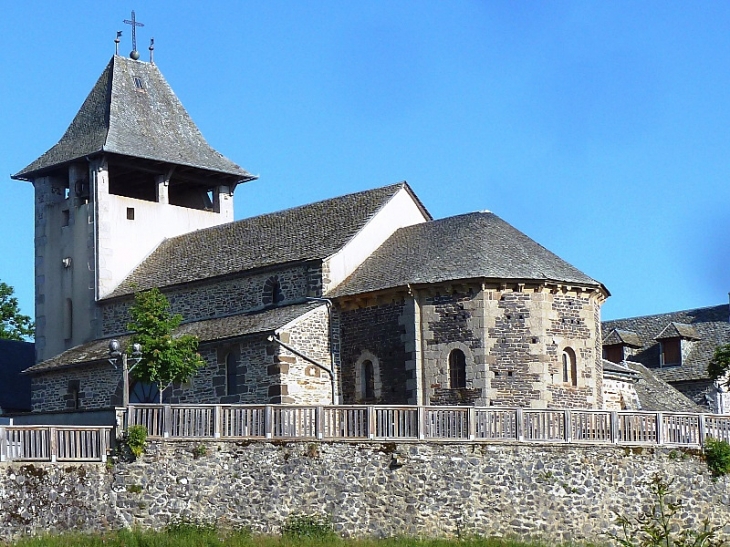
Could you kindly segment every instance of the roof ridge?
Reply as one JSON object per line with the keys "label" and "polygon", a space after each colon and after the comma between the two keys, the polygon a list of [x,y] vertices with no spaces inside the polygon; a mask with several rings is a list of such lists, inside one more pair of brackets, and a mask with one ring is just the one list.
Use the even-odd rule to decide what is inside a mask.
{"label": "roof ridge", "polygon": [[714,305],[673,311],[654,314],[649,314],[634,316],[603,320],[602,323],[634,320],[639,319],[659,317],[704,310],[726,307],[730,310],[730,303],[724,303],[722,304]]}

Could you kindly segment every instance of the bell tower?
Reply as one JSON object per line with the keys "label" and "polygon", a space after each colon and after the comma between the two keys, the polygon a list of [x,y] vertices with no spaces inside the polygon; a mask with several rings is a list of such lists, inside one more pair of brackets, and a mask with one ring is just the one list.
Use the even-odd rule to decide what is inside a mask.
{"label": "bell tower", "polygon": [[166,238],[233,221],[233,192],[237,185],[257,178],[210,147],[154,63],[114,55],[59,142],[12,178],[31,182],[35,189],[35,219],[36,353],[39,362],[96,337],[99,328],[98,301],[109,296],[140,262]]}

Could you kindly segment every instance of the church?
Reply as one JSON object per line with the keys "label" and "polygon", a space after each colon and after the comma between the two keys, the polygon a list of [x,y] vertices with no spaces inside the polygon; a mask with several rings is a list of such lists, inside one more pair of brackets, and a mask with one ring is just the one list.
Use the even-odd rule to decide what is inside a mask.
{"label": "church", "polygon": [[[476,212],[435,220],[406,181],[251,218],[234,221],[234,201],[256,177],[210,147],[152,60],[146,62],[114,54],[60,141],[12,178],[33,183],[35,195],[36,364],[28,369],[34,411],[109,408],[123,402],[122,373],[109,363],[109,341],[129,345],[128,311],[136,292],[159,287],[183,321],[178,332],[197,335],[206,365],[186,383],[169,386],[163,394],[166,403],[388,404],[518,406],[533,408],[604,408],[600,308],[609,293],[606,288],[490,212]],[[155,387],[132,382],[130,401],[151,402],[160,399]]]}

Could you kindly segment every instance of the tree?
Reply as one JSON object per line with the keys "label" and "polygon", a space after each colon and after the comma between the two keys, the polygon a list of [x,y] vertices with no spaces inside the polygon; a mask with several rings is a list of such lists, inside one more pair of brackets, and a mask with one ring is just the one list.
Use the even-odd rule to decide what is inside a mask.
{"label": "tree", "polygon": [[724,344],[726,345],[721,345],[716,348],[713,356],[708,365],[708,373],[711,379],[716,381],[720,380],[724,386],[730,387],[730,378],[727,374],[730,370],[730,344]]}
{"label": "tree", "polygon": [[22,341],[34,337],[34,325],[30,317],[20,313],[18,301],[14,294],[14,289],[10,286],[3,282],[0,282],[0,339],[6,339]]}
{"label": "tree", "polygon": [[135,294],[135,302],[130,308],[131,321],[126,327],[133,332],[132,342],[141,344],[142,357],[131,373],[137,379],[158,385],[161,399],[163,390],[173,382],[185,382],[206,363],[197,352],[199,339],[191,335],[173,336],[173,332],[179,325],[183,317],[178,314],[172,315],[169,310],[169,301],[157,288],[141,292]]}

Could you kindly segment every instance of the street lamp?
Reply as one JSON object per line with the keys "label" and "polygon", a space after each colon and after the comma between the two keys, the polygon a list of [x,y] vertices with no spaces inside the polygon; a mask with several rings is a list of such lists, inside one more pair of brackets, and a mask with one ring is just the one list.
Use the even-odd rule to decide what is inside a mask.
{"label": "street lamp", "polygon": [[116,368],[119,361],[121,358],[123,381],[123,401],[122,406],[126,409],[129,404],[129,373],[138,365],[142,358],[141,344],[135,342],[132,346],[131,358],[134,363],[130,369],[128,365],[128,359],[130,356],[125,352],[121,351],[121,347],[118,340],[114,339],[109,342],[108,348],[110,357],[109,362]]}

